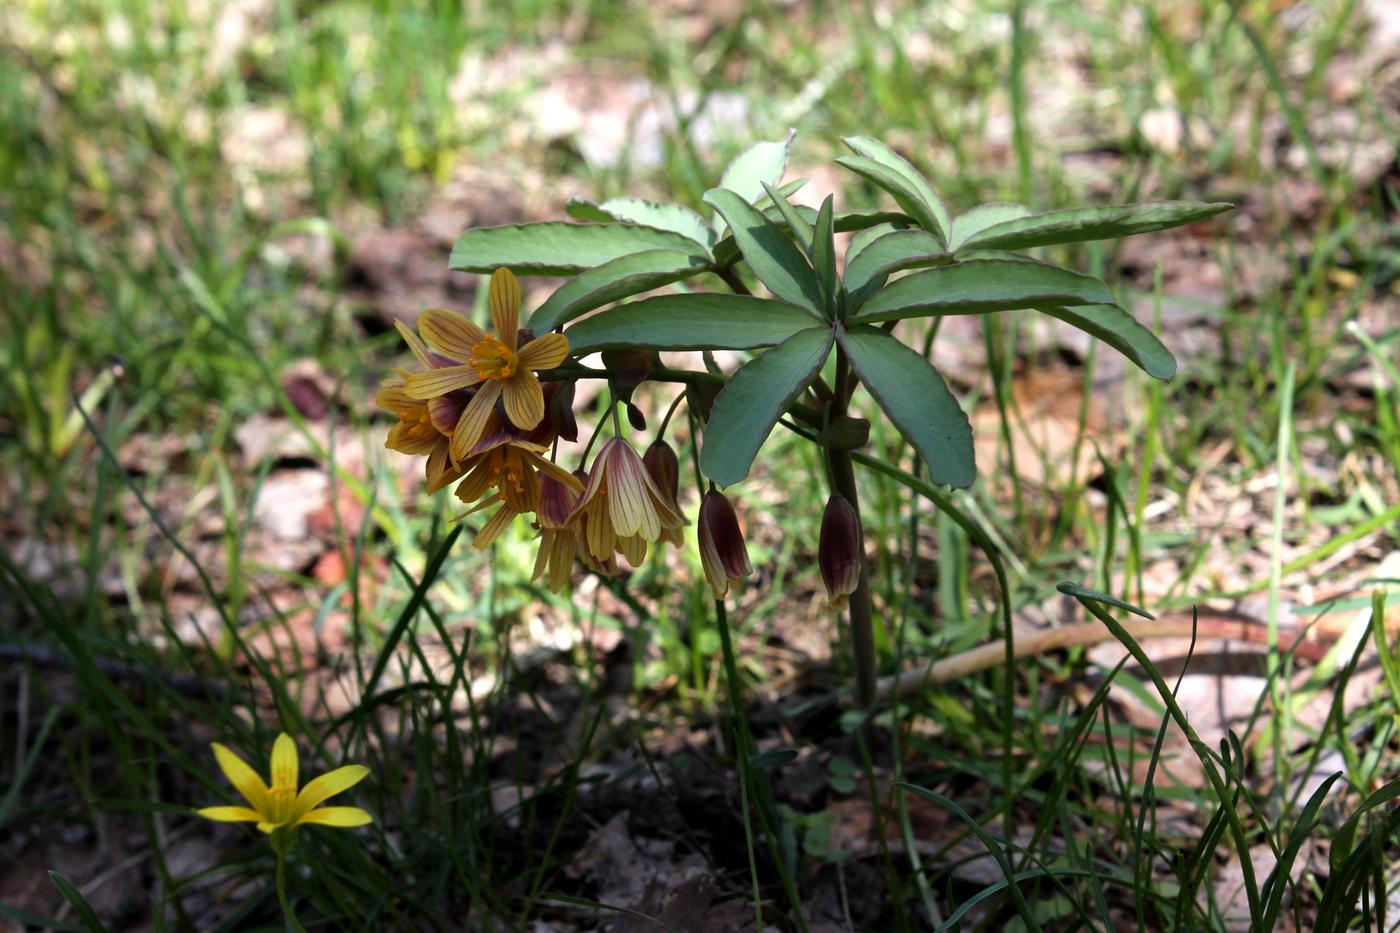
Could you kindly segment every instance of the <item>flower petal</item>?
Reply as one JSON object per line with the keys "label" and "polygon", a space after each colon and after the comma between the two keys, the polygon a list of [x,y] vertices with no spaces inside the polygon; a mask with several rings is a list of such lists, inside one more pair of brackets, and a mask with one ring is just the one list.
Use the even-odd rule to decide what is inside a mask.
{"label": "flower petal", "polygon": [[421,432],[417,424],[401,422],[391,427],[384,446],[408,455],[430,454],[442,437],[434,432]]}
{"label": "flower petal", "polygon": [[446,438],[439,438],[439,441],[430,453],[426,463],[426,475],[427,493],[433,494],[449,485],[463,475],[463,471],[451,463],[449,452],[450,445]]}
{"label": "flower petal", "polygon": [[520,514],[507,505],[503,505],[501,509],[481,529],[473,540],[472,545],[479,549],[484,549],[494,542],[511,522]]}
{"label": "flower petal", "polygon": [[496,269],[491,276],[489,286],[489,299],[496,336],[509,350],[515,351],[517,347],[521,293],[518,281],[513,273],[506,267]]}
{"label": "flower petal", "polygon": [[287,733],[281,733],[275,741],[272,749],[270,767],[271,787],[280,789],[285,788],[295,791],[298,783],[299,761],[295,741]]}
{"label": "flower petal", "polygon": [[438,368],[410,374],[405,381],[404,390],[409,397],[420,400],[433,398],[455,390],[471,386],[480,382],[480,377],[474,368],[466,365]]}
{"label": "flower petal", "polygon": [[219,766],[231,783],[256,811],[267,812],[268,808],[267,787],[260,776],[242,759],[228,748],[219,743],[212,743],[212,748]]}
{"label": "flower petal", "polygon": [[621,538],[639,534],[648,540],[655,540],[660,534],[660,523],[654,507],[646,494],[645,481],[645,470],[639,457],[625,442],[618,441],[609,448],[607,465],[609,477],[609,515],[616,534]]}
{"label": "flower petal", "polygon": [[375,401],[376,406],[383,410],[398,414],[411,410],[421,403],[421,400],[415,399],[408,395],[404,390],[404,382],[399,380],[385,382],[376,394]]}
{"label": "flower petal", "polygon": [[264,818],[256,811],[247,807],[229,806],[213,806],[199,809],[195,811],[198,816],[215,821],[226,822],[260,822]]}
{"label": "flower petal", "polygon": [[427,409],[432,424],[443,436],[450,437],[466,405],[466,399],[462,393],[452,393],[427,400]]}
{"label": "flower petal", "polygon": [[451,453],[453,458],[459,462],[466,459],[472,448],[482,436],[487,422],[501,393],[501,382],[492,379],[482,385],[465,409],[454,430],[451,440]]}
{"label": "flower petal", "polygon": [[357,807],[326,807],[313,810],[305,814],[298,820],[298,824],[316,824],[335,827],[355,827],[369,824],[373,822],[372,816],[366,811]]}
{"label": "flower petal", "polygon": [[360,765],[346,765],[319,776],[308,782],[297,795],[294,806],[294,822],[309,811],[331,797],[352,787],[366,777],[370,772],[367,767]]}
{"label": "flower petal", "polygon": [[[532,456],[527,455],[526,459],[534,468],[566,486],[578,493],[582,493],[584,487],[577,477],[547,458],[536,454]],[[567,522],[567,518],[563,521]]]}
{"label": "flower petal", "polygon": [[569,344],[565,335],[557,333],[548,333],[529,342],[519,351],[518,360],[521,369],[538,370],[552,369],[560,365],[568,356]]}
{"label": "flower petal", "polygon": [[522,369],[513,377],[502,382],[504,406],[507,417],[519,429],[527,431],[537,426],[543,419],[545,412],[542,388],[539,380],[532,372]]}
{"label": "flower petal", "polygon": [[401,321],[396,319],[394,323],[397,331],[408,345],[415,358],[425,367],[429,367],[433,365],[429,356],[427,348],[422,339]]}
{"label": "flower petal", "polygon": [[422,312],[418,321],[418,327],[427,345],[444,356],[465,363],[472,359],[472,350],[476,345],[485,341],[487,336],[483,330],[463,315],[446,309],[431,308]]}

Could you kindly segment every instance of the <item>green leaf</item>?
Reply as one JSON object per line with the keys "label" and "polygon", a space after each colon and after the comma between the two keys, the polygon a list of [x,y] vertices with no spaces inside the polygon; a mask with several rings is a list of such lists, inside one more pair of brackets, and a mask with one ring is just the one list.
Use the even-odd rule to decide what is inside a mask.
{"label": "green leaf", "polygon": [[603,202],[599,208],[616,219],[679,233],[709,248],[713,247],[717,236],[703,217],[692,209],[683,205],[670,203],[658,203],[636,198],[615,198]]}
{"label": "green leaf", "polygon": [[[914,221],[902,213],[885,211],[852,211],[835,213],[834,231],[838,233],[845,232],[861,232],[883,225],[893,229],[893,224],[912,225]],[[731,233],[721,238],[712,251],[716,265],[724,267],[738,260],[739,252]],[[815,223],[817,212],[806,205],[792,205],[801,219],[808,224]],[[785,220],[777,207],[760,208],[764,216],[778,225],[786,225]],[[787,186],[775,190],[788,196],[784,191]],[[768,203],[766,198],[760,203]]]}
{"label": "green leaf", "polygon": [[[786,139],[780,142],[770,141],[754,143],[738,154],[725,169],[717,187],[735,192],[747,203],[753,204],[764,195],[764,183],[777,186],[786,170],[790,145],[794,134],[791,130]],[[714,229],[722,235],[725,228],[724,217],[715,219]]]}
{"label": "green leaf", "polygon": [[844,143],[860,156],[871,160],[886,167],[902,176],[922,206],[935,221],[934,225],[925,227],[947,241],[951,227],[950,215],[946,207],[923,174],[907,160],[882,141],[867,136],[853,136],[842,139]]}
{"label": "green leaf", "polygon": [[660,249],[675,250],[695,257],[703,262],[709,260],[708,252],[702,244],[674,232],[631,223],[585,224],[552,221],[537,223],[477,228],[466,231],[455,243],[448,267],[457,271],[489,273],[500,267],[508,267],[518,275],[570,275],[637,252]]}
{"label": "green leaf", "polygon": [[53,883],[76,911],[86,929],[92,933],[105,933],[106,929],[91,906],[86,900],[79,889],[61,874],[52,870],[47,873]]}
{"label": "green leaf", "polygon": [[826,301],[826,307],[829,315],[833,317],[836,311],[835,302],[839,287],[838,282],[835,255],[833,205],[833,196],[828,195],[822,205],[812,232],[810,253],[814,270]]}
{"label": "green leaf", "polygon": [[949,251],[955,251],[973,235],[991,226],[1030,215],[1031,209],[1021,204],[998,202],[989,202],[973,207],[953,220],[948,245]]}
{"label": "green leaf", "polygon": [[958,487],[970,486],[976,476],[972,432],[969,420],[939,374],[925,358],[882,330],[867,327],[838,330],[838,338],[856,374],[885,412],[924,459],[932,482]]}
{"label": "green leaf", "polygon": [[1066,322],[1086,332],[1117,350],[1152,377],[1165,381],[1173,378],[1177,367],[1175,357],[1150,329],[1142,325],[1129,313],[1117,305],[1101,304],[1072,307],[1041,307],[1040,311]]}
{"label": "green leaf", "polygon": [[1155,616],[1147,610],[1100,591],[1092,590],[1071,582],[1062,582],[1056,585],[1059,592],[1078,598],[1094,600],[1132,613],[1152,621],[1156,620]]}
{"label": "green leaf", "polygon": [[747,475],[757,452],[784,410],[812,381],[829,355],[834,335],[830,327],[813,327],[795,334],[780,344],[745,364],[732,375],[715,400],[704,436],[700,459],[701,470],[717,485],[726,486],[743,480]]}
{"label": "green leaf", "polygon": [[727,221],[744,258],[760,281],[778,298],[808,309],[815,315],[822,316],[823,302],[819,284],[811,268],[788,235],[734,192],[723,189],[713,189],[703,196]]}
{"label": "green leaf", "polygon": [[[764,188],[770,200],[797,241],[810,259],[813,254],[809,245],[812,239],[812,223],[778,191],[765,183]],[[768,217],[768,210],[763,213]]]}
{"label": "green leaf", "polygon": [[614,307],[578,322],[566,331],[572,353],[579,354],[608,349],[648,348],[661,350],[746,349],[770,346],[781,342],[799,331],[811,328],[814,322],[810,314],[789,304],[760,298],[716,293],[693,293],[652,297]]}
{"label": "green leaf", "polygon": [[[774,188],[783,198],[789,198],[808,183],[808,178],[797,178],[784,183]],[[766,208],[773,205],[772,199],[769,193],[753,202],[755,206],[767,213]]]}
{"label": "green leaf", "polygon": [[937,237],[923,229],[894,230],[864,245],[854,257],[848,257],[845,273],[846,288],[853,293],[858,292],[877,279],[894,271],[951,261],[951,256]]}
{"label": "green leaf", "polygon": [[1158,201],[1106,207],[1066,209],[1031,215],[994,224],[970,235],[960,246],[968,248],[1024,249],[1038,246],[1124,237],[1193,223],[1234,208],[1232,204],[1221,202]]}
{"label": "green leaf", "polygon": [[649,250],[623,256],[583,272],[556,290],[530,317],[529,326],[538,334],[542,334],[587,312],[607,304],[687,278],[710,268],[708,264],[694,256],[672,250]]}
{"label": "green leaf", "polygon": [[566,204],[565,211],[571,217],[577,220],[587,222],[610,223],[621,219],[605,210],[597,203],[589,199],[577,197],[572,197]]}
{"label": "green leaf", "polygon": [[855,172],[889,193],[900,207],[923,228],[936,236],[942,236],[936,216],[921,200],[911,182],[901,174],[886,166],[867,158],[856,156],[843,156],[834,160],[839,164]]}
{"label": "green leaf", "polygon": [[867,301],[853,321],[867,323],[925,315],[974,314],[1022,308],[1042,308],[1066,305],[1113,304],[1114,296],[1105,284],[1096,278],[1037,261],[972,260],[916,272],[887,285]]}

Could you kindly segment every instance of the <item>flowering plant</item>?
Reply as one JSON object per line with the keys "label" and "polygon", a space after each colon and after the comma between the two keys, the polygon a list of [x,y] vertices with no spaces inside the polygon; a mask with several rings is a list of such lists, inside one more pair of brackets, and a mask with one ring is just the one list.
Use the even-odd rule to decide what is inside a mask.
{"label": "flowering plant", "polygon": [[[765,440],[780,421],[821,449],[832,497],[822,522],[819,563],[833,606],[849,613],[860,701],[872,701],[878,665],[854,463],[871,425],[851,410],[859,386],[920,456],[933,484],[968,487],[976,476],[970,421],[926,355],[902,342],[895,326],[904,319],[1032,309],[1067,322],[1113,347],[1153,377],[1168,380],[1176,369],[1171,351],[1121,307],[1104,281],[1018,253],[1035,247],[1125,236],[1191,223],[1228,209],[1229,204],[1168,201],[1037,213],[1019,204],[983,203],[955,217],[912,163],[875,138],[846,138],[851,154],[835,161],[889,196],[895,209],[837,212],[829,196],[817,211],[787,200],[803,182],[784,183],[790,139],[756,144],[739,155],[703,199],[713,213],[631,198],[568,204],[574,220],[471,229],[457,241],[449,263],[454,270],[489,273],[494,337],[452,312],[425,311],[417,335],[404,333],[424,370],[385,383],[380,404],[400,416],[387,444],[406,453],[427,453],[430,490],[463,476],[457,495],[475,507],[503,503],[474,541],[484,547],[516,516],[532,512],[543,536],[535,573],[557,590],[566,584],[575,555],[591,572],[614,574],[619,556],[636,567],[652,543],[682,543],[674,454],[640,457],[623,435],[616,405],[640,422],[627,397],[641,380],[678,383],[703,434],[696,467],[709,483],[699,515],[699,547],[705,574],[719,599],[753,570],[732,507],[717,488],[743,482]],[[556,439],[576,431],[570,406],[575,379],[606,379],[612,392],[612,435],[578,478],[546,454]],[[518,275],[570,276],[520,328]],[[704,369],[674,369],[661,365],[657,351],[705,352]],[[732,373],[722,373],[708,354],[715,350],[757,351]],[[729,289],[721,293],[677,286],[704,273],[718,277]],[[601,352],[602,368],[565,363]],[[835,233],[854,233],[839,262]]]}

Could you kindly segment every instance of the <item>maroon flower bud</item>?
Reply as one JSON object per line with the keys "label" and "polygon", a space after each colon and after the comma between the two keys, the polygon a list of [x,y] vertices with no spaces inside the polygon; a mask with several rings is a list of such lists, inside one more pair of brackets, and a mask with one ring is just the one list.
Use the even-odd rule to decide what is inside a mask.
{"label": "maroon flower bud", "polygon": [[618,398],[624,401],[629,401],[635,388],[648,378],[652,364],[653,353],[648,350],[609,350],[602,353],[602,362],[609,375],[609,384]]}
{"label": "maroon flower bud", "polygon": [[698,539],[702,565],[707,579],[717,597],[725,597],[731,587],[753,573],[745,542],[734,511],[728,499],[720,492],[711,489],[703,498],[700,510]]}
{"label": "maroon flower bud", "polygon": [[857,588],[864,559],[859,520],[856,511],[849,501],[839,494],[834,494],[829,499],[824,511],[820,533],[818,553],[818,563],[831,606],[839,610],[846,607],[848,596]]}
{"label": "maroon flower bud", "polygon": [[[664,440],[658,440],[651,445],[643,455],[643,465],[661,493],[668,506],[679,515],[681,511],[678,501],[679,485],[679,466],[677,454]],[[676,547],[682,547],[684,539],[681,527],[663,530],[662,537]]]}
{"label": "maroon flower bud", "polygon": [[545,384],[547,419],[556,435],[562,440],[573,442],[578,439],[578,426],[573,408],[575,396],[575,380],[564,381]]}

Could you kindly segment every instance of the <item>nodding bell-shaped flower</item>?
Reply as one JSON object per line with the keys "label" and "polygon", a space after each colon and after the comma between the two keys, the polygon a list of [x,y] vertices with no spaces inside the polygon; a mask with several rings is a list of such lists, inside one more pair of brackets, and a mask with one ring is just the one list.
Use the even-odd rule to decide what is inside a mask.
{"label": "nodding bell-shaped flower", "polygon": [[648,543],[662,538],[664,532],[682,527],[686,522],[683,516],[671,506],[646,469],[640,457],[624,440],[615,437],[606,442],[594,462],[587,487],[571,515],[571,521],[580,520],[586,549],[596,561],[605,562],[615,553],[621,553],[633,567],[638,567],[645,558]]}
{"label": "nodding bell-shaped flower", "polygon": [[[643,455],[643,465],[662,495],[670,509],[677,514],[682,513],[678,502],[679,484],[679,464],[677,455],[671,446],[663,440],[656,440]],[[681,527],[663,528],[662,538],[677,547],[681,547],[684,541],[684,537]]]}
{"label": "nodding bell-shaped flower", "polygon": [[863,560],[863,550],[859,520],[856,511],[849,501],[839,494],[834,494],[829,499],[824,511],[819,538],[818,563],[830,604],[834,609],[841,610],[846,607],[849,595],[858,587]]}
{"label": "nodding bell-shaped flower", "polygon": [[701,561],[708,582],[717,597],[722,598],[727,595],[731,587],[742,583],[743,579],[754,572],[735,512],[727,497],[715,490],[710,490],[703,498],[699,513],[698,536]]}

